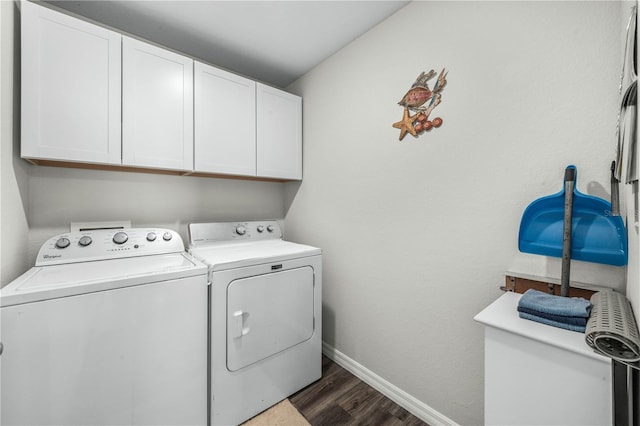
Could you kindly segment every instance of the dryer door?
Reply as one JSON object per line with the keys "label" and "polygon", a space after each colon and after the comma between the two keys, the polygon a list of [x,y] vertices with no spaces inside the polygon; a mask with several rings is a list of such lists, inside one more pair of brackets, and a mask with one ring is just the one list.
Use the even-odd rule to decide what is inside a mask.
{"label": "dryer door", "polygon": [[313,268],[307,266],[298,268],[232,280],[227,289],[227,368],[231,371],[236,371],[277,353],[281,352],[311,338],[314,331],[314,275]]}

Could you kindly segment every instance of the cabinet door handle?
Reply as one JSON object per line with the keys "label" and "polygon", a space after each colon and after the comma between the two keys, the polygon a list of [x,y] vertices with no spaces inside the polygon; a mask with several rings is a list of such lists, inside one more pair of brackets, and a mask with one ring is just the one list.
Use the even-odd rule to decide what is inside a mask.
{"label": "cabinet door handle", "polygon": [[0,356],[2,355],[3,351],[3,345],[1,341],[0,343]]}

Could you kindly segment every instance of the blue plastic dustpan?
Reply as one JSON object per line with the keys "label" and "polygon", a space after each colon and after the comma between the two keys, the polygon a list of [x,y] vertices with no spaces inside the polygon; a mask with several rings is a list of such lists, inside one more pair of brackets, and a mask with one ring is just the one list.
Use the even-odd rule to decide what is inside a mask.
{"label": "blue plastic dustpan", "polygon": [[[627,249],[627,235],[622,217],[611,215],[611,203],[603,199],[581,193],[574,186],[573,197],[571,255],[571,259],[618,266],[626,265],[628,260]],[[564,187],[559,193],[540,198],[532,202],[525,210],[521,220],[519,232],[519,251],[529,253],[557,257],[562,257],[565,192]]]}

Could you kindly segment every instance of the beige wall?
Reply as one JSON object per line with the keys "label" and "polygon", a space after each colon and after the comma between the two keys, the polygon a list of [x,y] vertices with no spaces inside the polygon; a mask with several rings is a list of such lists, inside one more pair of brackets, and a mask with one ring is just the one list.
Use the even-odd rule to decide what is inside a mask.
{"label": "beige wall", "polygon": [[283,183],[193,177],[70,169],[33,166],[29,178],[29,243],[28,256],[32,264],[41,245],[48,237],[67,231],[70,222],[130,220],[133,226],[154,226],[170,228],[180,233],[184,241],[188,244],[187,225],[192,222],[235,220],[279,219],[283,217]]}
{"label": "beige wall", "polygon": [[29,166],[14,155],[19,149],[19,29],[19,13],[17,3],[10,1],[0,1],[0,287],[21,274],[28,266],[27,254],[28,238],[27,216],[28,190],[28,176]]}
{"label": "beige wall", "polygon": [[[339,351],[443,415],[461,424],[481,424],[483,420],[483,328],[471,318],[499,296],[504,274],[517,254],[517,233],[522,212],[533,199],[560,191],[565,165],[577,165],[579,190],[609,199],[609,166],[613,156],[618,100],[617,88],[621,64],[621,4],[617,2],[425,2],[411,3],[301,78],[289,88],[304,97],[304,182],[288,185],[286,222],[288,237],[324,248],[324,340]],[[443,126],[416,139],[409,135],[401,143],[392,124],[403,116],[398,102],[422,70],[447,68],[449,82],[433,115],[444,118]]]}

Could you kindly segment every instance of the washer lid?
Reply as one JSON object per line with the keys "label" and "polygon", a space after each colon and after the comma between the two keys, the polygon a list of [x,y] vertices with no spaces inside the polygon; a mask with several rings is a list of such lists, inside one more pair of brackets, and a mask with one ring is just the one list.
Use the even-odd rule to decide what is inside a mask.
{"label": "washer lid", "polygon": [[175,253],[173,254],[157,255],[67,264],[34,267],[5,287],[0,290],[0,306],[7,306],[112,289],[145,284],[206,274],[206,267],[186,253]]}
{"label": "washer lid", "polygon": [[268,240],[249,242],[242,242],[220,243],[190,248],[190,252],[193,256],[207,264],[214,270],[221,270],[254,265],[267,262],[287,260],[293,258],[312,256],[321,254],[321,249],[314,247],[285,241],[278,239],[273,240]]}

